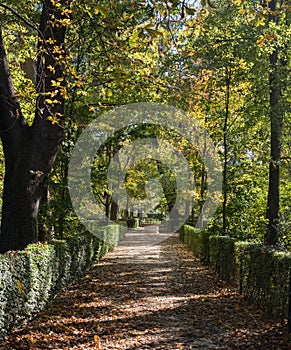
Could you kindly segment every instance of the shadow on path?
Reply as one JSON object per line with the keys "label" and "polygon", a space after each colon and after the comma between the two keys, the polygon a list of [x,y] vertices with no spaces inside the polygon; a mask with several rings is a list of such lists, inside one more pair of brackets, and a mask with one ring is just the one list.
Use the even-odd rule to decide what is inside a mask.
{"label": "shadow on path", "polygon": [[129,232],[114,252],[111,252],[90,270],[85,276],[59,295],[46,310],[38,315],[33,321],[12,333],[0,349],[109,349],[199,349],[203,350],[220,349],[283,349],[290,349],[287,336],[278,325],[271,321],[263,320],[262,313],[248,305],[235,291],[193,257],[191,253],[179,240],[177,235],[169,236],[162,243],[151,245],[157,238],[155,231],[148,228],[144,231]]}

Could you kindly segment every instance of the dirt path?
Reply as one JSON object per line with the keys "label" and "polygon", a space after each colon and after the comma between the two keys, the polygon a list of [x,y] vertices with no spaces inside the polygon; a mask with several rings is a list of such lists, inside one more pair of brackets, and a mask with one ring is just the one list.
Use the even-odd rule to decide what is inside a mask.
{"label": "dirt path", "polygon": [[290,349],[290,341],[279,326],[268,320],[263,321],[262,314],[250,306],[228,286],[198,261],[191,254],[179,240],[177,236],[173,236],[160,244],[152,246],[147,245],[149,238],[153,241],[157,234],[153,233],[146,236],[141,232],[127,234],[126,238],[115,251],[110,253],[90,270],[87,275],[58,296],[46,311],[38,315],[32,322],[20,329],[14,331],[0,349],[42,349],[172,349],[197,349],[201,350],[222,349],[265,349]]}

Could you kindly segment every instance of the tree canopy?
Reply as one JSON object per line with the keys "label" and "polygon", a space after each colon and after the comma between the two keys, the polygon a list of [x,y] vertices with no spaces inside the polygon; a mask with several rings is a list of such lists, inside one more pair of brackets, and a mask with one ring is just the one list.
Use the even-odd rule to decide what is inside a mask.
{"label": "tree canopy", "polygon": [[[24,248],[28,243],[47,240],[53,237],[63,238],[80,230],[80,223],[73,210],[67,188],[68,166],[73,148],[82,130],[100,115],[116,107],[135,102],[155,102],[171,105],[187,112],[188,118],[200,121],[211,137],[223,164],[223,185],[220,204],[207,229],[213,232],[257,241],[289,250],[291,243],[291,170],[290,60],[290,3],[284,0],[158,1],[140,1],[134,0],[114,1],[60,0],[22,1],[3,1],[0,5],[1,38],[0,43],[0,133],[3,149],[0,163],[2,200],[2,219],[0,241],[1,251]],[[119,209],[106,182],[107,168],[114,154],[126,144],[138,138],[154,137],[167,140],[184,154],[195,175],[194,205],[187,222],[195,226],[204,205],[208,191],[207,169],[193,146],[177,135],[150,124],[147,129],[121,130],[101,148],[96,156],[92,170],[92,181],[95,197],[102,205],[108,217],[121,221],[134,214],[128,209],[127,213]],[[176,184],[174,174],[161,162],[145,160],[134,165],[128,172],[125,180],[128,193],[133,198],[144,198],[146,183],[154,178],[160,182],[164,197],[156,207],[156,216],[162,215],[174,205]]]}

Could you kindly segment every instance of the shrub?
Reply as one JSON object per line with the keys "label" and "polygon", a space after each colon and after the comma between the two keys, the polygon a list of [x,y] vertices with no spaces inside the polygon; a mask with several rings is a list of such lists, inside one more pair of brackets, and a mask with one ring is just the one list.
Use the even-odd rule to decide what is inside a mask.
{"label": "shrub", "polygon": [[238,242],[235,246],[237,262],[240,272],[240,280],[241,292],[257,306],[261,308],[269,315],[274,318],[282,320],[287,317],[288,309],[289,277],[291,266],[291,253],[286,253],[272,250],[266,247],[263,247],[253,243],[245,242]]}
{"label": "shrub", "polygon": [[268,316],[282,321],[288,317],[288,301],[289,297],[291,265],[291,253],[278,251],[247,241],[239,241],[228,236],[211,235],[205,231],[197,232],[193,226],[185,225],[179,229],[181,240],[193,251],[194,255],[210,263],[222,278],[231,283],[239,283],[240,289],[240,293],[253,302],[258,307],[264,310]]}
{"label": "shrub", "polygon": [[189,225],[183,225],[183,227],[179,229],[180,237],[183,242],[188,245],[189,248],[193,251],[194,255],[198,257],[202,260],[207,261],[209,260],[209,234],[208,232],[204,230],[199,232],[193,227]]}
{"label": "shrub", "polygon": [[[25,270],[25,274],[28,272],[28,277],[29,285],[27,291],[25,294],[26,302],[25,303],[24,310],[25,314],[29,315],[33,313],[41,310],[45,306],[48,299],[49,299],[50,293],[54,286],[55,280],[55,251],[53,245],[43,244],[34,244],[28,246],[25,250],[28,260],[28,271]],[[24,294],[24,290],[23,289],[21,294]]]}
{"label": "shrub", "polygon": [[212,265],[222,278],[231,283],[233,283],[237,280],[238,276],[238,268],[236,260],[235,251],[235,245],[236,239],[226,236],[220,236],[216,235],[214,236],[210,236],[209,241],[209,261],[211,265]]}
{"label": "shrub", "polygon": [[116,245],[122,233],[121,232],[120,226],[110,226],[100,229],[104,239],[104,241],[88,233],[84,233],[70,237],[66,240],[54,240],[49,244],[31,244],[25,250],[9,252],[0,256],[0,336],[4,336],[12,326],[17,325],[20,321],[27,320],[35,313],[43,309],[53,294],[59,291],[85,272],[91,265]]}
{"label": "shrub", "polygon": [[178,230],[179,236],[181,241],[185,243],[185,225],[182,225]]}
{"label": "shrub", "polygon": [[72,280],[71,270],[72,260],[72,255],[70,249],[70,244],[67,242],[71,239],[68,239],[68,241],[64,240],[53,240],[53,244],[55,251],[56,256],[55,265],[55,278],[54,293],[59,291],[69,284]]}
{"label": "shrub", "polygon": [[139,226],[139,219],[137,218],[131,218],[127,219],[127,227],[130,228],[138,228]]}

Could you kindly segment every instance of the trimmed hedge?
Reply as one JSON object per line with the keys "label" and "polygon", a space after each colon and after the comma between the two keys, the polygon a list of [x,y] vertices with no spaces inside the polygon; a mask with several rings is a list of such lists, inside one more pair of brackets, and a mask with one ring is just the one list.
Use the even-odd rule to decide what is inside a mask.
{"label": "trimmed hedge", "polygon": [[130,228],[138,228],[139,226],[139,219],[137,218],[131,218],[127,219],[127,227]]}
{"label": "trimmed hedge", "polygon": [[235,283],[238,278],[238,267],[236,261],[235,249],[236,239],[226,236],[219,236],[215,235],[209,237],[209,259],[210,265],[212,265],[221,277],[225,280],[230,283]]}
{"label": "trimmed hedge", "polygon": [[179,231],[181,240],[193,251],[194,255],[198,257],[202,260],[205,261],[209,261],[209,234],[208,232],[204,230],[199,232],[193,227],[189,225],[184,225],[177,231]]}
{"label": "trimmed hedge", "polygon": [[239,241],[228,236],[210,236],[204,231],[199,233],[192,226],[184,225],[179,231],[181,240],[193,251],[194,255],[205,261],[209,262],[223,279],[234,284],[239,284],[240,293],[253,302],[256,306],[261,308],[269,316],[282,321],[288,318],[288,312],[289,286],[291,266],[291,253],[276,251],[269,248],[251,242]]}
{"label": "trimmed hedge", "polygon": [[33,314],[42,310],[53,295],[58,292],[74,280],[82,275],[91,265],[105,254],[116,245],[121,236],[121,226],[109,226],[101,229],[100,233],[104,237],[102,240],[88,233],[84,233],[70,237],[66,240],[55,240],[48,244],[32,244],[22,251],[12,251],[0,256],[0,337],[5,336],[10,329],[21,321],[30,319]]}
{"label": "trimmed hedge", "polygon": [[256,304],[256,306],[261,308],[269,315],[274,318],[282,321],[288,317],[288,309],[289,287],[291,264],[291,253],[286,253],[277,251],[248,242],[237,242],[235,248],[236,252],[237,264],[240,270],[240,282],[241,290],[246,297]]}

